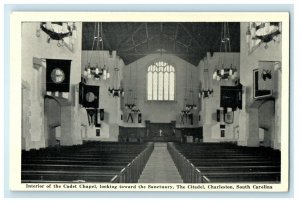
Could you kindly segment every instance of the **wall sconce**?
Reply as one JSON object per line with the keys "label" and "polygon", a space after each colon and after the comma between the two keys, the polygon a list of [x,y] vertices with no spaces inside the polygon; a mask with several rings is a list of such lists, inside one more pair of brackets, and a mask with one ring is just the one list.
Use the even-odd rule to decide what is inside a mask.
{"label": "wall sconce", "polygon": [[265,81],[268,79],[272,79],[272,75],[271,70],[266,70],[264,69],[261,74],[262,79]]}

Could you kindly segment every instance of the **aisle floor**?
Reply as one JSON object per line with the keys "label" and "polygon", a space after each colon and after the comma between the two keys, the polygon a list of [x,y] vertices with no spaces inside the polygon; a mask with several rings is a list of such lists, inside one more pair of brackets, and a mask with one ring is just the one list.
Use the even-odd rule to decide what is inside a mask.
{"label": "aisle floor", "polygon": [[155,143],[153,152],[152,153],[142,173],[138,182],[141,183],[183,183],[183,182],[179,173],[167,149],[167,143]]}

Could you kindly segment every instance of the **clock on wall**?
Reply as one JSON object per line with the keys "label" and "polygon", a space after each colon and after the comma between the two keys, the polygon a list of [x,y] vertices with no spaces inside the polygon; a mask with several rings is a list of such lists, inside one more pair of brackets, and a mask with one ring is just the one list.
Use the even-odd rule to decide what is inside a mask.
{"label": "clock on wall", "polygon": [[57,84],[62,83],[65,79],[65,75],[64,71],[59,68],[56,68],[52,70],[51,74],[51,78],[53,82]]}

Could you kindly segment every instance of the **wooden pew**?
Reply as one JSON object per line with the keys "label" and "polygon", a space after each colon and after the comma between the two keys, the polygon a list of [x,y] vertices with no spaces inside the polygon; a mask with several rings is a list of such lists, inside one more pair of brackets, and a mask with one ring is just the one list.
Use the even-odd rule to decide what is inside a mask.
{"label": "wooden pew", "polygon": [[26,151],[22,151],[22,174],[21,178],[23,183],[38,182],[122,182],[133,182],[138,180],[138,176],[142,171],[153,149],[153,143],[143,144],[129,144],[107,143],[100,143],[90,143],[79,146],[71,146],[56,148],[51,148],[38,150]]}
{"label": "wooden pew", "polygon": [[75,172],[65,171],[36,171],[30,170],[32,171],[22,171],[22,182],[25,183],[45,183],[62,182],[60,183],[67,182],[111,182],[112,178],[119,174],[117,173],[119,172],[111,172],[107,173],[103,172],[93,172],[79,171]]}
{"label": "wooden pew", "polygon": [[[182,173],[185,169],[189,174],[180,173],[185,176],[186,180],[193,180],[198,171],[202,176],[200,181],[213,183],[222,182],[274,182],[272,183],[280,182],[280,173],[281,169],[280,164],[280,152],[267,148],[253,148],[241,147],[230,144],[203,143],[201,144],[176,144],[175,147],[170,145],[173,154],[172,158],[179,158],[175,156],[183,155],[178,159],[186,166],[179,166]],[[177,160],[177,164],[179,164],[179,160]]]}

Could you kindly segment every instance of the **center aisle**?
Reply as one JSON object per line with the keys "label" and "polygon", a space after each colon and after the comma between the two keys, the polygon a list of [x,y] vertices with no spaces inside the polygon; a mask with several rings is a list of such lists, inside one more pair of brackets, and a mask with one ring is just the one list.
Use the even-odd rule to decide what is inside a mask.
{"label": "center aisle", "polygon": [[183,182],[179,173],[167,149],[167,143],[155,143],[153,152],[152,153],[142,173],[138,182],[139,183],[183,183]]}

